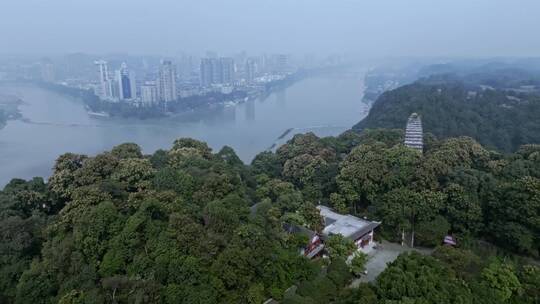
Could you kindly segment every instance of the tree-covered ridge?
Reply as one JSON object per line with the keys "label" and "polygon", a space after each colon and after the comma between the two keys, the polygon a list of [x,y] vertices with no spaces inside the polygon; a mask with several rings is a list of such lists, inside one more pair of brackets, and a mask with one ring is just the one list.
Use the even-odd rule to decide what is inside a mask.
{"label": "tree-covered ridge", "polygon": [[512,73],[500,74],[507,77],[490,78],[491,73],[460,76],[452,75],[438,75],[383,93],[374,104],[368,116],[353,128],[357,130],[368,128],[403,128],[410,113],[416,112],[421,114],[424,128],[439,138],[448,138],[462,136],[468,136],[477,140],[484,146],[504,152],[512,152],[518,149],[523,144],[540,143],[540,96],[535,94],[522,92],[519,85],[523,85],[528,83],[525,78],[516,76]]}
{"label": "tree-covered ridge", "polygon": [[[404,289],[386,291],[383,279],[398,280],[392,275],[384,275],[374,284],[355,290],[343,289],[362,268],[361,262],[348,266],[343,259],[352,249],[345,239],[334,238],[327,243],[331,260],[308,261],[298,250],[307,240],[284,232],[283,223],[298,224],[315,231],[322,230],[321,218],[315,206],[320,202],[336,209],[383,222],[379,235],[399,242],[403,234],[408,243],[414,234],[416,244],[436,247],[447,233],[452,233],[463,248],[474,248],[481,241],[493,242],[505,256],[513,252],[538,258],[540,227],[540,146],[526,145],[510,156],[490,152],[470,138],[456,138],[440,141],[429,138],[424,156],[403,146],[403,130],[365,130],[361,133],[348,132],[337,137],[319,138],[313,134],[297,135],[275,153],[263,152],[245,166],[232,149],[226,146],[215,154],[205,143],[191,139],[178,139],[169,150],[160,150],[145,156],[136,144],[123,144],[93,157],[68,153],[59,157],[47,183],[41,178],[26,181],[15,179],[0,192],[0,301],[8,303],[259,303],[270,297],[289,303],[337,303],[368,296],[380,304],[412,297]],[[419,273],[427,273],[446,288],[461,287],[459,279],[447,281],[443,275],[446,268],[427,258],[410,257],[422,270],[404,267],[408,262],[396,262],[400,275],[421,280]],[[520,285],[539,279],[537,268],[532,268],[529,279],[516,266],[515,274]],[[524,289],[515,287],[513,282],[506,304],[524,295]],[[457,268],[455,276],[467,276],[466,269]],[[410,281],[423,291],[425,282]],[[459,290],[476,292],[468,285]],[[411,302],[416,303],[439,303],[434,300]],[[432,300],[442,296],[434,293]]]}
{"label": "tree-covered ridge", "polygon": [[29,181],[13,180],[2,193],[2,222],[3,228],[2,293],[4,301],[22,303],[150,303],[258,303],[270,296],[280,297],[294,282],[311,277],[318,268],[299,255],[296,247],[290,246],[279,222],[279,210],[273,210],[273,201],[294,200],[300,207],[303,203],[301,195],[290,186],[273,197],[260,196],[267,203],[251,217],[249,208],[257,195],[253,185],[256,181],[231,149],[226,147],[214,155],[205,143],[182,138],[168,151],[158,151],[150,156],[143,156],[136,144],[121,145],[108,152],[93,157],[71,154],[62,155],[55,164],[54,172],[47,185],[41,180]]}
{"label": "tree-covered ridge", "polygon": [[540,83],[540,60],[537,58],[523,58],[506,61],[476,60],[453,61],[447,63],[426,65],[420,68],[417,74],[418,79],[438,78],[442,76],[445,78],[451,78],[457,81],[461,81],[470,85],[484,85],[499,89],[518,89],[522,86],[536,86],[535,90],[538,92]]}

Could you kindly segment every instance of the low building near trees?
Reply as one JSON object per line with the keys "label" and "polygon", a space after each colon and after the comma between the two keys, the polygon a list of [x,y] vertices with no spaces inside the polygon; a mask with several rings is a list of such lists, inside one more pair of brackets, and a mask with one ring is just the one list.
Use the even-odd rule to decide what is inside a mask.
{"label": "low building near trees", "polygon": [[373,222],[350,215],[344,215],[334,212],[331,208],[320,205],[316,207],[320,212],[320,214],[324,221],[324,228],[320,234],[303,226],[287,223],[283,225],[284,230],[290,234],[301,235],[305,236],[308,240],[307,244],[300,249],[300,253],[310,259],[322,255],[324,247],[325,240],[332,235],[340,234],[354,242],[360,251],[367,253],[373,249],[374,244],[374,230],[382,223],[378,222]]}
{"label": "low building near trees", "polygon": [[457,241],[456,240],[452,235],[446,235],[443,240],[443,245],[451,246],[455,246],[457,245]]}
{"label": "low building near trees", "polygon": [[300,253],[310,259],[321,254],[323,249],[324,249],[324,245],[320,236],[318,233],[302,226],[296,225],[294,224],[284,223],[283,227],[285,231],[291,234],[302,235],[306,236],[309,242],[301,249]]}
{"label": "low building near trees", "polygon": [[322,236],[323,240],[332,235],[340,234],[354,242],[359,250],[367,253],[374,247],[374,231],[382,222],[374,222],[356,217],[351,215],[345,215],[334,212],[331,208],[320,205],[316,208],[320,210],[320,213],[324,220],[325,227],[322,231]]}

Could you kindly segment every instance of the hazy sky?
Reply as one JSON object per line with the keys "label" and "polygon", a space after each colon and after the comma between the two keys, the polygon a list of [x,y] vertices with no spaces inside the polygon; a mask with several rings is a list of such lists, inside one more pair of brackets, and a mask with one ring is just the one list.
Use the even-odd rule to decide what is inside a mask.
{"label": "hazy sky", "polygon": [[84,52],[95,53],[118,52],[157,54],[176,54],[181,51],[196,52],[215,50],[223,53],[240,51],[305,53],[356,52],[362,55],[467,56],[540,56],[540,0],[230,0],[0,0],[0,53],[53,53]]}

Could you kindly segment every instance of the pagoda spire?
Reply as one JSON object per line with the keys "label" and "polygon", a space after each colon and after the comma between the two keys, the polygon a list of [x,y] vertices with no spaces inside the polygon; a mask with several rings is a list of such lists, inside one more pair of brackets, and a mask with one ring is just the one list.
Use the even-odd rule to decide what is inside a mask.
{"label": "pagoda spire", "polygon": [[423,131],[421,119],[420,115],[416,113],[412,113],[409,118],[406,126],[405,139],[404,144],[408,147],[415,149],[423,153]]}

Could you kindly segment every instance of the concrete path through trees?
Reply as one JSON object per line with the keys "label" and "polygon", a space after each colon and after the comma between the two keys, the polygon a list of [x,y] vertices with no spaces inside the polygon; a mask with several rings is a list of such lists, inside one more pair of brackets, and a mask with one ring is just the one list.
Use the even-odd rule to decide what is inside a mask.
{"label": "concrete path through trees", "polygon": [[384,271],[389,263],[395,260],[402,252],[416,251],[425,254],[431,254],[432,249],[420,248],[412,248],[395,243],[391,243],[386,241],[377,244],[377,247],[368,254],[369,258],[366,265],[367,274],[356,279],[351,283],[351,287],[356,287],[363,282],[370,282],[376,279],[378,275]]}

